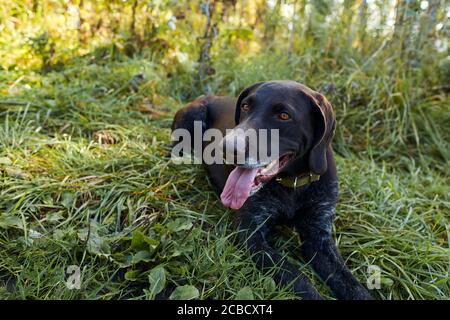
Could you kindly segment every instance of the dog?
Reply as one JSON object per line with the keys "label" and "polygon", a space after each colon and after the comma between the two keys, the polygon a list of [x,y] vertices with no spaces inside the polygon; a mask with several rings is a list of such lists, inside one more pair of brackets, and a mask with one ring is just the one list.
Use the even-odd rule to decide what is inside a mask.
{"label": "dog", "polygon": [[[332,237],[332,224],[338,193],[338,178],[331,144],[337,123],[331,105],[323,95],[297,82],[284,80],[257,83],[243,90],[237,98],[214,96],[202,96],[187,105],[176,113],[172,126],[173,131],[181,128],[193,133],[195,120],[201,124],[202,133],[209,129],[218,129],[224,136],[220,143],[226,155],[231,155],[232,162],[205,165],[212,183],[224,206],[237,211],[236,223],[239,229],[239,239],[244,242],[252,254],[253,260],[262,271],[275,267],[274,280],[281,285],[290,285],[295,294],[302,299],[322,299],[320,294],[305,275],[273,248],[268,239],[278,224],[295,228],[300,235],[302,256],[331,290],[337,299],[367,300],[372,298],[368,292],[354,277],[345,265]],[[248,156],[249,145],[241,134],[250,129],[278,129],[279,157],[268,162],[262,162]],[[243,164],[235,162],[239,155],[243,157]],[[209,144],[203,141],[202,150]],[[269,172],[268,167],[277,168]]]}

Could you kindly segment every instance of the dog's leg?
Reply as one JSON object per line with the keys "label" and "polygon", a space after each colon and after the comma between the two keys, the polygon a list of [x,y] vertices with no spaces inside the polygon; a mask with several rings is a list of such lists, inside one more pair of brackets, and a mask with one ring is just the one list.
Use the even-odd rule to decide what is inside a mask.
{"label": "dog's leg", "polygon": [[261,270],[266,270],[274,267],[278,269],[274,275],[274,280],[281,285],[293,285],[293,289],[296,294],[303,299],[314,300],[323,299],[306,276],[302,273],[293,265],[286,260],[280,253],[273,249],[266,239],[266,237],[270,229],[263,217],[247,212],[240,212],[238,220],[240,230],[238,239],[245,243],[253,255],[253,260]]}
{"label": "dog's leg", "polygon": [[302,252],[305,260],[311,261],[312,267],[331,289],[338,299],[351,300],[367,300],[372,298],[368,292],[354,277],[346,266],[332,238],[331,230],[332,220],[332,211],[327,208],[322,208],[323,212],[317,211],[305,214],[297,225],[298,230],[303,243],[302,246]]}

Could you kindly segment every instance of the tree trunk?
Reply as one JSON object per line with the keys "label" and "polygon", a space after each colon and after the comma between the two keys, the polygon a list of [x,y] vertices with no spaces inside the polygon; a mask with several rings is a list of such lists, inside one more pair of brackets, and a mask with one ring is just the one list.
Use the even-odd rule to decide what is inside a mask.
{"label": "tree trunk", "polygon": [[134,0],[132,4],[132,12],[130,24],[129,31],[130,29],[130,38],[134,40],[135,38],[136,40],[136,32],[135,28],[136,18],[136,9],[138,4],[138,0]]}
{"label": "tree trunk", "polygon": [[361,49],[364,49],[365,46],[362,44],[364,43],[366,38],[367,22],[368,5],[366,0],[362,0],[358,10],[358,39],[360,46]]}
{"label": "tree trunk", "polygon": [[296,14],[297,4],[297,0],[294,0],[293,4],[293,10],[291,20],[291,28],[289,38],[289,45],[288,52],[289,56],[291,56],[293,52],[294,48],[294,38],[296,26]]}
{"label": "tree trunk", "polygon": [[35,15],[37,13],[39,6],[39,1],[37,0],[33,0],[32,5],[32,11]]}
{"label": "tree trunk", "polygon": [[78,35],[78,39],[80,44],[85,44],[86,42],[86,38],[84,34],[83,27],[84,20],[82,14],[81,14],[83,6],[84,6],[84,0],[80,0],[79,5],[79,22]]}
{"label": "tree trunk", "polygon": [[266,15],[266,21],[265,25],[263,38],[263,42],[269,45],[273,42],[275,35],[279,17],[281,6],[281,0],[277,0],[275,5],[273,9],[271,11],[267,6],[265,17]]}
{"label": "tree trunk", "polygon": [[425,13],[422,15],[419,28],[418,39],[417,44],[418,42],[418,49],[422,49],[431,42],[434,38],[435,29],[437,24],[437,17],[440,1],[438,0],[429,0],[428,3],[429,5]]}
{"label": "tree trunk", "polygon": [[207,19],[205,26],[204,33],[200,40],[200,53],[198,61],[199,65],[199,69],[198,73],[197,82],[202,91],[210,94],[210,90],[209,86],[203,87],[208,76],[214,73],[214,70],[211,64],[210,52],[213,42],[214,37],[217,33],[217,25],[213,23],[213,14],[215,6],[214,0],[208,0],[204,6],[204,14]]}

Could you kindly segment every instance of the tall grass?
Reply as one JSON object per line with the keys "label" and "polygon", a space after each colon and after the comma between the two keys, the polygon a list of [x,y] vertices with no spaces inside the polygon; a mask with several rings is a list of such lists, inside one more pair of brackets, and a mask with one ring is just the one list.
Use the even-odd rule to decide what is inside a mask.
{"label": "tall grass", "polygon": [[[368,266],[375,265],[381,268],[381,289],[372,292],[379,299],[447,299],[450,294],[449,200],[448,169],[449,132],[448,57],[432,45],[400,51],[392,30],[368,28],[364,39],[356,33],[350,42],[346,26],[355,21],[350,14],[357,12],[356,1],[346,12],[338,3],[328,8],[309,8],[296,14],[307,18],[296,24],[294,42],[289,53],[288,18],[275,15],[276,8],[260,6],[262,16],[275,18],[271,22],[257,21],[251,8],[241,4],[226,13],[228,18],[218,23],[218,36],[212,42],[210,74],[198,82],[198,36],[204,32],[205,18],[193,2],[183,9],[192,14],[182,19],[178,8],[160,7],[153,17],[159,26],[151,38],[145,38],[143,24],[137,23],[137,36],[131,38],[129,24],[130,7],[127,3],[116,26],[106,23],[95,33],[66,30],[64,7],[60,2],[40,2],[36,13],[27,1],[2,5],[0,35],[0,292],[0,298],[59,299],[141,299],[168,298],[178,286],[192,285],[197,289],[199,298],[231,299],[236,298],[279,299],[294,298],[287,287],[275,286],[270,272],[262,273],[254,265],[248,252],[233,242],[235,231],[231,226],[234,214],[221,206],[200,166],[177,166],[167,158],[171,117],[185,102],[207,91],[234,96],[251,83],[273,79],[290,79],[302,82],[326,95],[333,105],[338,119],[337,133],[333,145],[336,151],[341,193],[336,215],[335,236],[346,262],[362,284],[368,279]],[[312,279],[326,297],[333,297],[299,254],[300,238],[291,230],[282,227],[272,241],[279,249]],[[82,271],[81,290],[68,290],[66,268],[70,265],[79,265]],[[161,274],[162,266],[165,281],[162,291],[155,295],[154,277]],[[168,28],[165,14],[176,13],[179,17],[176,30]],[[85,28],[97,22],[97,17],[84,8]],[[144,4],[139,1],[136,20],[141,23],[146,16]],[[108,10],[101,1],[97,7],[87,1],[96,10]],[[42,46],[31,45],[45,31],[49,32],[39,40]],[[115,15],[103,11],[105,22]]]}

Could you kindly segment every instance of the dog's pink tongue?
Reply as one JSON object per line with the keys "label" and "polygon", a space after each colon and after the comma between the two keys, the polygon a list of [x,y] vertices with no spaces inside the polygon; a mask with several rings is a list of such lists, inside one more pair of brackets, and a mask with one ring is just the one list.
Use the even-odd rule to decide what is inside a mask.
{"label": "dog's pink tongue", "polygon": [[226,182],[225,186],[221,195],[221,200],[223,205],[232,209],[236,210],[242,207],[245,202],[249,196],[255,176],[256,176],[258,169],[249,169],[240,167],[236,167],[230,174]]}

